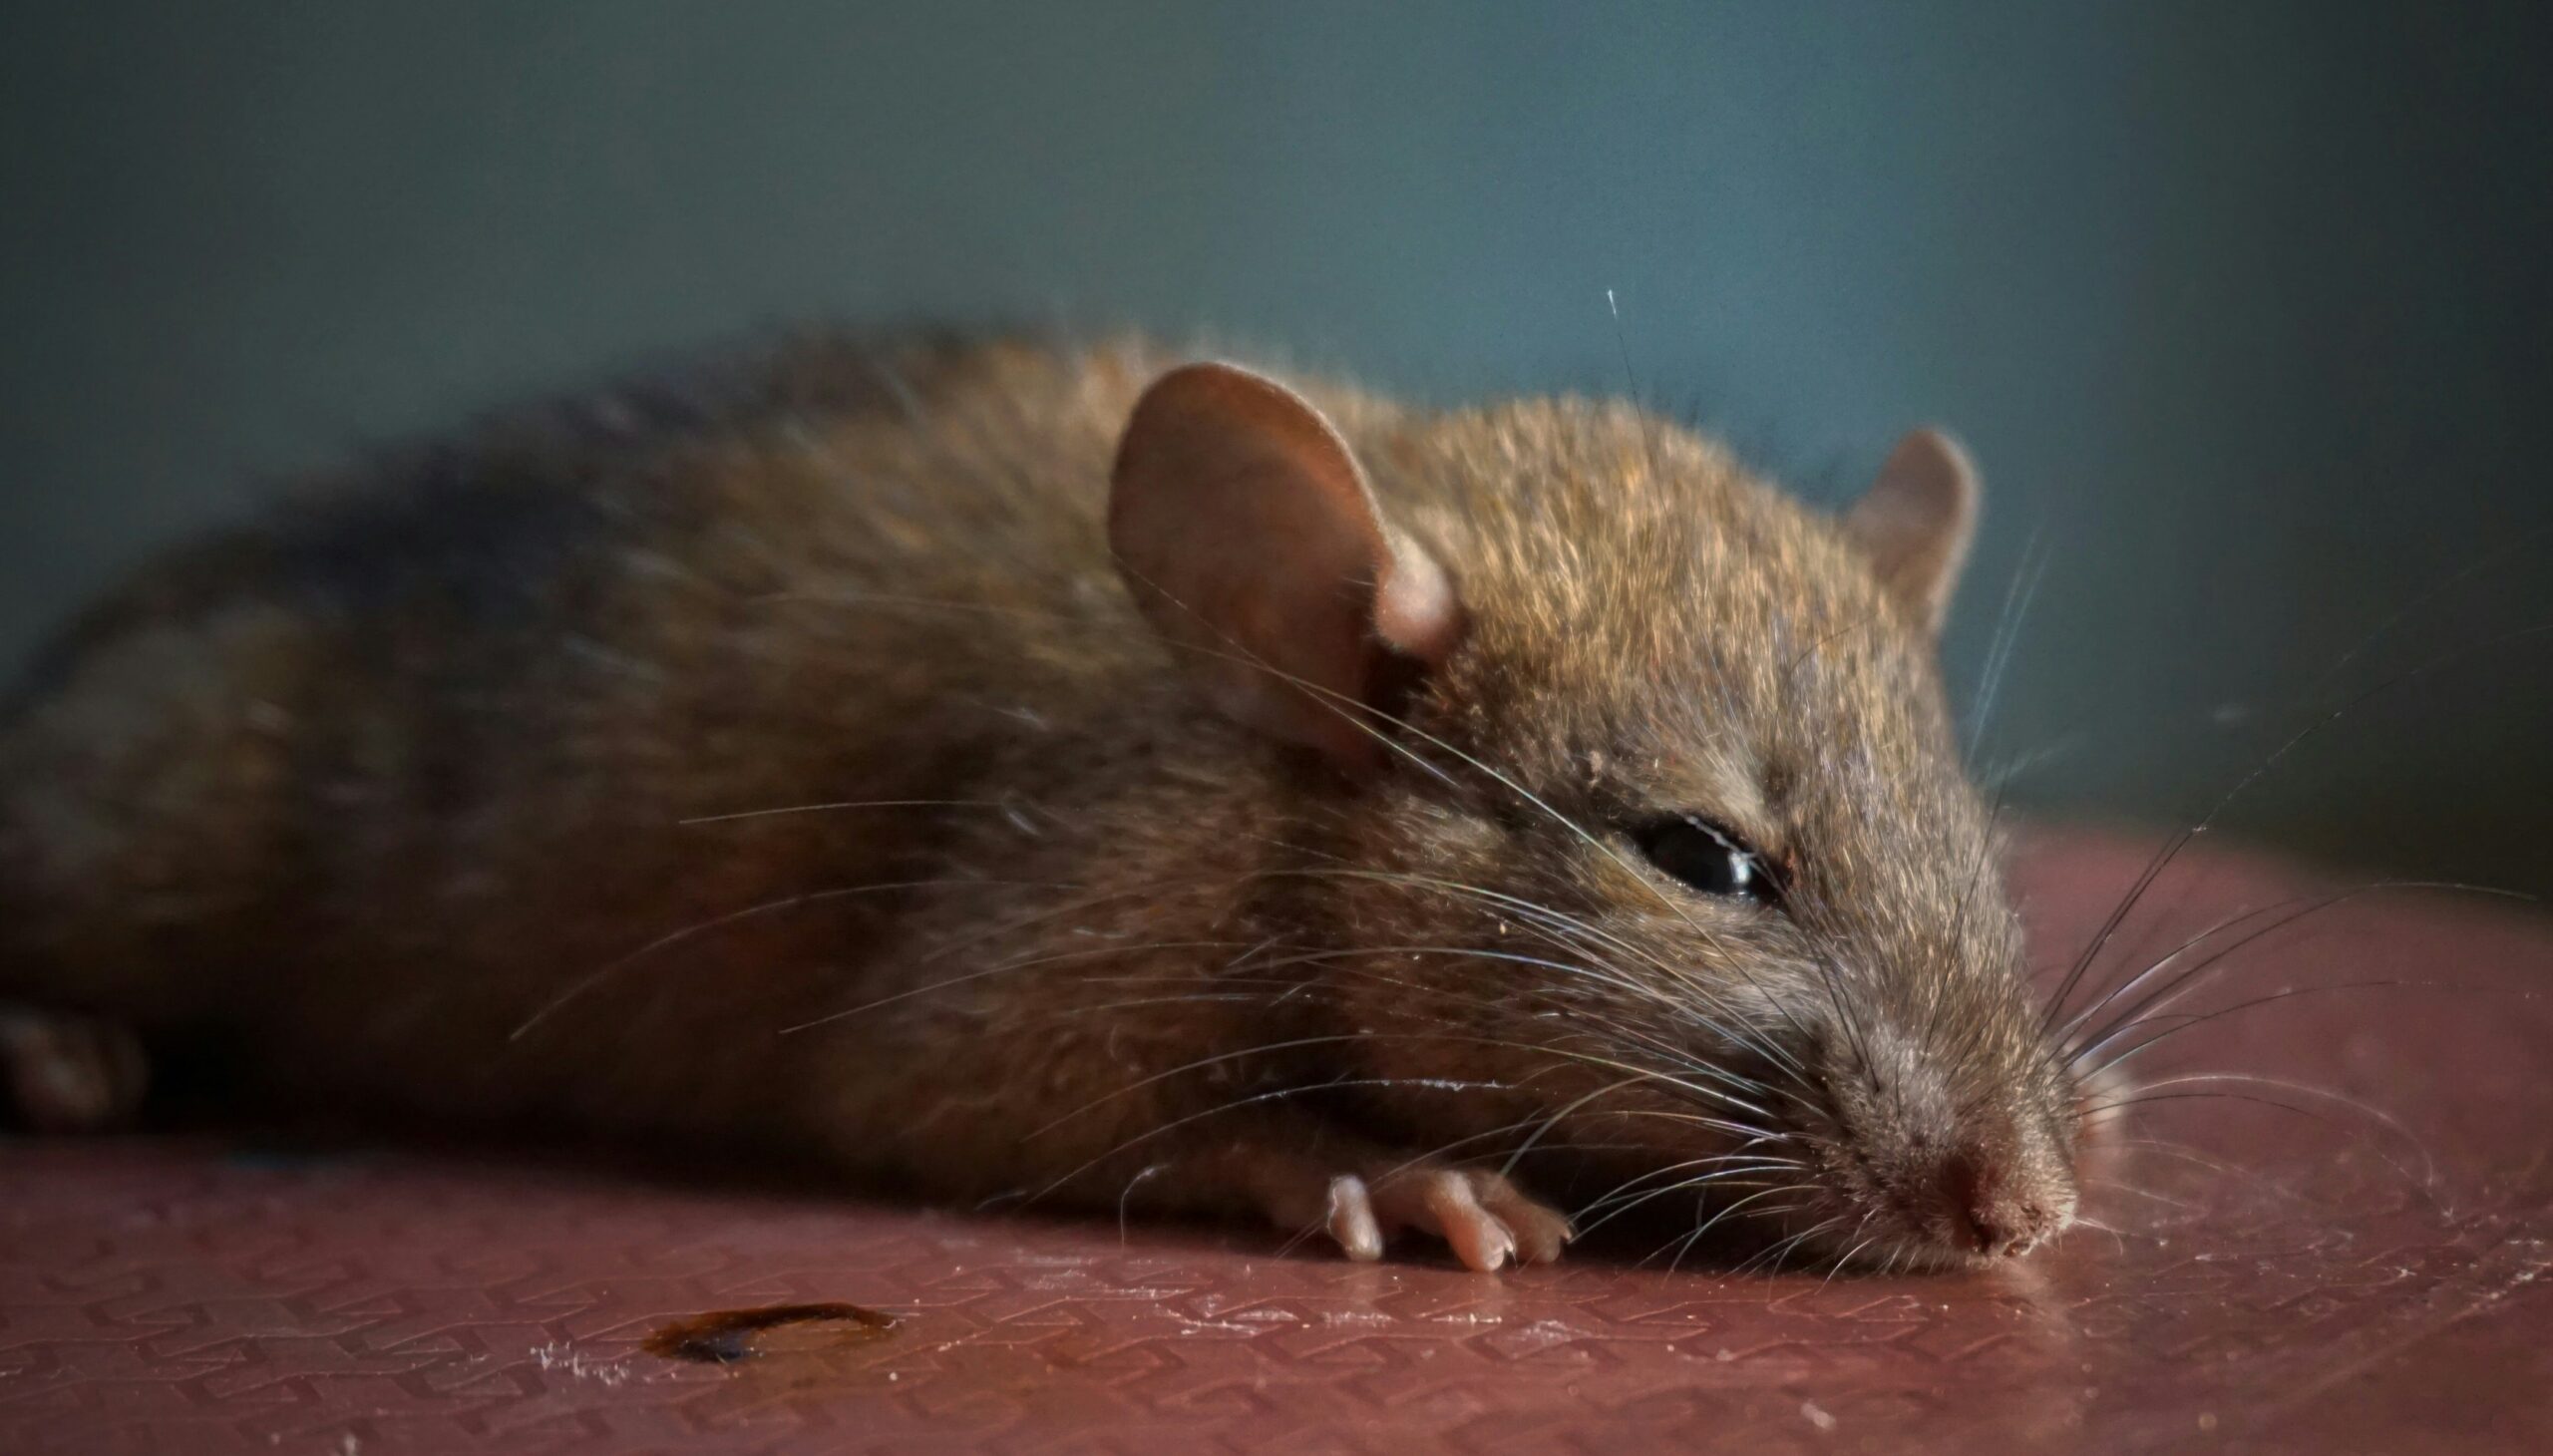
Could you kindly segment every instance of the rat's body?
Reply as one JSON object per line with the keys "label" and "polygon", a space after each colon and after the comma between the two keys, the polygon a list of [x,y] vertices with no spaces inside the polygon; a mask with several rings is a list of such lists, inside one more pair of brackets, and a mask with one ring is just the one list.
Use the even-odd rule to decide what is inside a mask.
{"label": "rat's body", "polygon": [[[1623,407],[1544,402],[1441,417],[1326,388],[1299,399],[1230,369],[1182,370],[1140,348],[855,347],[815,340],[670,392],[629,392],[496,424],[162,565],[83,622],[37,671],[0,733],[0,995],[138,1026],[147,1040],[212,1042],[265,1091],[447,1119],[769,1144],[951,1198],[1018,1192],[1110,1205],[1326,1222],[1352,1254],[1402,1222],[1444,1234],[1475,1267],[1557,1254],[1565,1226],[1489,1166],[1530,1143],[1528,1186],[1658,1190],[1705,1173],[1816,1249],[1931,1260],[2026,1248],[2070,1219],[2073,1100],[2025,995],[1983,810],[1960,773],[1932,665],[1932,629],[1968,529],[1957,458],[1919,440],[1847,527],[1791,505],[1698,438]],[[1741,884],[1688,888],[1695,844]]]}

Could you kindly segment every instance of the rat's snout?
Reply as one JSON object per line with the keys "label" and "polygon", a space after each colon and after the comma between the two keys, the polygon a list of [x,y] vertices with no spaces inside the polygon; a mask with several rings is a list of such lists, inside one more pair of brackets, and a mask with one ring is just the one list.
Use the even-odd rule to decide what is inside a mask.
{"label": "rat's snout", "polygon": [[1937,1184],[1949,1226],[1962,1244],[1987,1257],[2019,1257],[2063,1230],[2072,1220],[2075,1198],[2070,1178],[2046,1176],[2045,1170],[2027,1170],[2016,1165],[2023,1160],[1980,1148],[1955,1153],[1944,1161]]}
{"label": "rat's snout", "polygon": [[1829,1048],[1826,1076],[1841,1138],[1831,1167],[1837,1182],[1865,1212],[1895,1226],[1894,1248],[1929,1262],[1957,1264],[2021,1257],[2057,1236],[2074,1222],[2079,1197],[2070,1143],[2031,1076],[1973,1058],[1956,1062],[1882,1025],[1870,1025],[1858,1036]]}

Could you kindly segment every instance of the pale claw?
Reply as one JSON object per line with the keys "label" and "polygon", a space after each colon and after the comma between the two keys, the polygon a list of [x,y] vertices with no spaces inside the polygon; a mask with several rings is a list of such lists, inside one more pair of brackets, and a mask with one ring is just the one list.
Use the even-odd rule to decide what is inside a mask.
{"label": "pale claw", "polygon": [[1557,1259],[1573,1234],[1567,1218],[1525,1194],[1499,1174],[1483,1170],[1419,1167],[1384,1174],[1374,1186],[1355,1174],[1330,1179],[1324,1224],[1331,1238],[1351,1260],[1379,1260],[1386,1234],[1409,1227],[1444,1240],[1464,1266],[1479,1273],[1495,1272],[1511,1261],[1540,1265]]}

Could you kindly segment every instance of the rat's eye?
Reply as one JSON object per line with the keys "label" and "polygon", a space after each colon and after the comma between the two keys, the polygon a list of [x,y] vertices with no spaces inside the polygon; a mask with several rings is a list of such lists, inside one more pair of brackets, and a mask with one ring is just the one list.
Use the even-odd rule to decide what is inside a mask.
{"label": "rat's eye", "polygon": [[1701,893],[1771,904],[1779,890],[1762,858],[1730,832],[1694,815],[1674,815],[1650,822],[1636,832],[1636,842],[1642,853],[1661,871]]}

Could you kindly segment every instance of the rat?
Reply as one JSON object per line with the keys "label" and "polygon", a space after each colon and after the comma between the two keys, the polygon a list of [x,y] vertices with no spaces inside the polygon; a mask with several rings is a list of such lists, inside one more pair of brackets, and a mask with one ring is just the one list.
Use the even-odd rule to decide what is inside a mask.
{"label": "rat", "polygon": [[1406,1235],[1480,1271],[1553,1260],[1583,1230],[1643,1205],[1843,1268],[1962,1268],[2024,1255],[2074,1219],[2081,1097],[2029,992],[1992,816],[1961,765],[1936,646],[1979,511],[1976,472],[1946,435],[1910,433],[1849,510],[1813,511],[1746,471],[1721,444],[1629,402],[1557,397],[1430,411],[1337,383],[1184,358],[1153,342],[809,333],[542,406],[321,475],[250,523],[181,547],[77,619],[25,674],[0,727],[0,1047],[22,1121],[64,1131],[129,1117],[152,1059],[195,1047],[258,1097],[428,1123],[768,1151],[926,1200],[1040,1199],[1131,1215],[1273,1220],[1369,1261]]}

